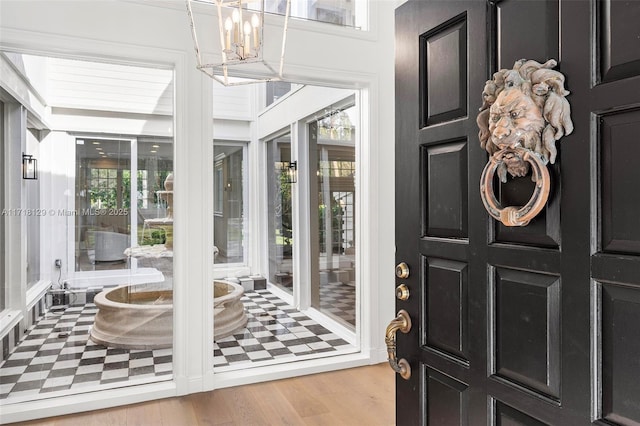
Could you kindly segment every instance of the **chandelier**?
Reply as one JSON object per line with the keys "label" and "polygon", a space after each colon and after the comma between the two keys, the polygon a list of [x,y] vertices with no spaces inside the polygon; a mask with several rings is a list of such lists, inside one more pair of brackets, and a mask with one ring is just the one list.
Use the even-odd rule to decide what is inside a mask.
{"label": "chandelier", "polygon": [[[280,57],[279,64],[274,66],[264,59],[265,37],[264,25],[265,7],[265,0],[186,0],[192,35],[196,54],[197,68],[215,80],[226,86],[231,86],[258,82],[282,80],[283,74],[286,36],[291,5],[289,0],[268,0],[269,12],[280,12],[276,9],[284,7],[284,15],[278,14],[273,16],[282,19],[282,28]],[[214,51],[219,51],[221,62],[206,63],[203,59],[203,54],[198,41],[196,25],[192,7],[192,2],[215,5],[217,9],[217,27],[219,35],[219,45],[216,49],[214,41]],[[232,77],[246,77],[239,80]]]}

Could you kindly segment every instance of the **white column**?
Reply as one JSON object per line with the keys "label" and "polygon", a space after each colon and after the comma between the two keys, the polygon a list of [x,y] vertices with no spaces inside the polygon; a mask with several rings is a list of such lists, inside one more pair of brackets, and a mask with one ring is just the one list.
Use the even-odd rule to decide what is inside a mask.
{"label": "white column", "polygon": [[5,251],[6,285],[7,289],[6,296],[6,307],[22,311],[23,317],[26,317],[26,285],[27,279],[25,266],[27,257],[25,229],[26,223],[26,216],[21,210],[25,205],[25,194],[23,190],[25,182],[22,178],[22,154],[26,146],[26,124],[27,112],[25,108],[20,105],[11,103],[5,103],[4,119],[6,124],[5,133],[6,152],[5,165],[5,197],[6,203],[5,208],[13,212],[5,217]]}
{"label": "white column", "polygon": [[[130,169],[131,176],[130,181],[130,207],[129,211],[130,219],[130,246],[134,247],[138,245],[137,237],[138,215],[138,181],[137,177],[138,167],[138,141],[136,137],[131,140]],[[132,270],[137,265],[136,261],[132,265]]]}

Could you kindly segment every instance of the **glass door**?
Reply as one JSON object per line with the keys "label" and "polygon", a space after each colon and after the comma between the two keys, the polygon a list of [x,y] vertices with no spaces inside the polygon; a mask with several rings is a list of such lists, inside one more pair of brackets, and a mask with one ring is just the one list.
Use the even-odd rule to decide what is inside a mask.
{"label": "glass door", "polygon": [[292,183],[288,171],[291,164],[291,140],[290,133],[267,142],[268,204],[269,212],[268,216],[269,272],[269,281],[288,293],[293,295],[293,244]]}
{"label": "glass door", "polygon": [[129,216],[130,208],[129,191],[131,183],[131,140],[78,138],[76,142],[76,205],[80,212],[87,213],[75,215],[76,237],[76,271],[111,269],[128,269],[124,251],[131,246],[130,237]]}
{"label": "glass door", "polygon": [[352,106],[344,108],[331,110],[328,115],[310,125],[310,163],[315,176],[310,176],[311,187],[310,198],[311,202],[312,270],[311,306],[341,323],[349,328],[354,328],[356,323],[356,291],[355,287],[356,259],[355,236],[356,189],[355,184],[356,161],[355,138],[356,108]]}
{"label": "glass door", "polygon": [[[4,236],[5,216],[3,213],[0,217],[0,312],[5,309],[5,296],[6,292],[5,283],[5,240]],[[5,185],[4,172],[5,168],[4,159],[4,152],[5,148],[4,137],[4,103],[0,101],[0,163],[2,171],[0,174],[0,212],[3,212],[5,207],[4,190]]]}

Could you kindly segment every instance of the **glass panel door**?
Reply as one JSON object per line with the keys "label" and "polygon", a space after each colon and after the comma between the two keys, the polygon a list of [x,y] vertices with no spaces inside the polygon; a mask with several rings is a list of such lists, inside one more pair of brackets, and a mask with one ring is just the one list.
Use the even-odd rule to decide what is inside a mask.
{"label": "glass panel door", "polygon": [[317,136],[310,138],[310,151],[311,163],[315,165],[315,177],[311,175],[311,212],[312,234],[312,251],[316,262],[312,269],[311,305],[349,327],[355,327],[356,310],[355,273],[356,256],[355,239],[355,220],[356,198],[355,180],[356,164],[355,139],[355,106],[345,109],[332,111],[325,117],[310,126],[310,134]]}
{"label": "glass panel door", "polygon": [[[81,212],[86,213],[76,215],[76,270],[81,271],[105,269],[126,269],[127,265],[124,250],[130,247],[129,234],[129,200],[127,195],[130,187],[131,140],[76,139],[76,204]],[[122,209],[123,214],[113,214]],[[105,245],[102,241],[105,237],[108,241]]]}
{"label": "glass panel door", "polygon": [[292,183],[290,182],[288,170],[291,163],[291,134],[287,134],[267,142],[268,203],[269,258],[269,281],[289,293],[293,295],[293,253],[292,198]]}
{"label": "glass panel door", "polygon": [[[4,236],[5,216],[3,213],[0,217],[0,313],[5,307],[5,297],[6,293],[5,282],[5,240]],[[3,212],[5,207],[4,190],[5,185],[4,172],[5,168],[4,159],[4,152],[5,148],[4,137],[4,103],[0,102],[0,170],[2,170],[0,173],[0,212]]]}

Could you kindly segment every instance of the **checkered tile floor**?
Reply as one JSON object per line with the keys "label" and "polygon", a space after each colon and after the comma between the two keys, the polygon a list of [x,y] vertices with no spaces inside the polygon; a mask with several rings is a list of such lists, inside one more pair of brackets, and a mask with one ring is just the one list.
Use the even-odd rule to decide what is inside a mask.
{"label": "checkered tile floor", "polygon": [[242,300],[248,317],[248,322],[245,328],[233,335],[220,339],[214,343],[214,368],[233,366],[240,364],[277,360],[285,358],[298,357],[320,353],[335,352],[344,349],[353,349],[354,347],[328,330],[266,290],[257,290],[253,292],[246,292]]}
{"label": "checkered tile floor", "polygon": [[[89,388],[137,379],[157,380],[170,379],[172,372],[172,349],[148,350],[128,350],[106,347],[93,343],[88,337],[97,309],[93,303],[80,307],[71,307],[62,312],[48,314],[38,321],[0,367],[0,401],[32,399],[57,391],[78,392]],[[214,368],[233,369],[236,365],[249,363],[253,365],[299,359],[303,356],[354,349],[354,347],[266,290],[244,293],[243,302],[249,319],[246,328],[233,335],[214,342]]]}
{"label": "checkered tile floor", "polygon": [[81,387],[96,386],[125,381],[135,378],[162,377],[170,379],[172,371],[172,349],[150,350],[127,350],[105,347],[94,343],[87,338],[97,309],[93,303],[79,307],[71,307],[60,313],[48,313],[31,328],[26,336],[7,359],[0,367],[0,399],[10,399],[59,391],[76,390]]}
{"label": "checkered tile floor", "polygon": [[339,318],[355,327],[355,315],[356,301],[355,286],[339,282],[332,282],[320,286],[320,308],[321,312],[330,314]]}

